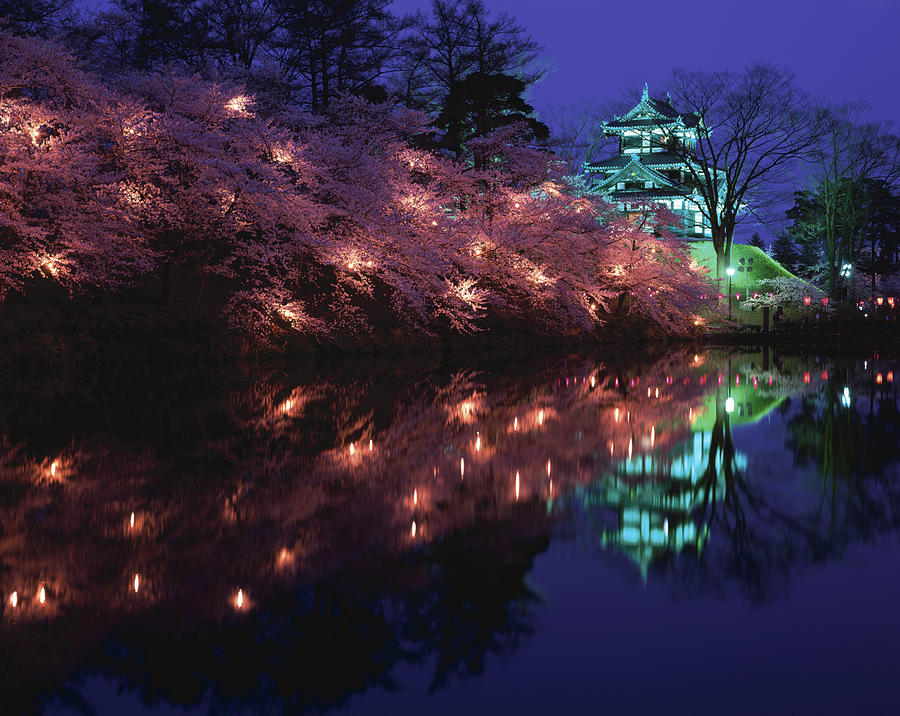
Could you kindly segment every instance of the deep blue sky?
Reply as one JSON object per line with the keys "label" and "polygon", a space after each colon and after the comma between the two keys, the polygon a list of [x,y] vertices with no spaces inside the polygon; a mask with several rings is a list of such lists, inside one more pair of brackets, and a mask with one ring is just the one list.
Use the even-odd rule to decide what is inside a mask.
{"label": "deep blue sky", "polygon": [[[601,0],[484,0],[489,9],[506,12],[516,18],[545,49],[543,58],[552,70],[529,97],[537,109],[591,102],[601,105],[622,99],[623,88],[637,88],[647,81],[653,91],[663,95],[665,79],[673,68],[704,69],[738,69],[754,60],[771,61],[792,67],[802,88],[814,95],[836,101],[861,99],[873,105],[873,118],[892,121],[900,117],[900,0],[640,0],[636,2],[605,2]],[[431,0],[394,0],[394,11],[399,14],[428,9]],[[82,8],[108,5],[107,0],[75,0]]]}
{"label": "deep blue sky", "polygon": [[[772,61],[792,67],[801,87],[812,94],[835,100],[865,100],[873,106],[873,118],[888,120],[900,117],[900,0],[717,0],[640,0],[636,2],[604,2],[600,0],[484,0],[487,7],[513,15],[545,49],[545,57],[554,68],[530,96],[536,109],[593,101],[601,105],[620,99],[623,88],[650,83],[650,88],[664,95],[664,80],[673,68],[704,69],[737,69],[754,60]],[[431,0],[394,0],[395,12],[403,13],[429,7]]]}

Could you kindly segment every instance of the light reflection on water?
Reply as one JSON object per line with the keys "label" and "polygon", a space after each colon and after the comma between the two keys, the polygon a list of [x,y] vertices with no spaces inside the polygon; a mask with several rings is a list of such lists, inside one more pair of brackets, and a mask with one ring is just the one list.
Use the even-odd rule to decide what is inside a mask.
{"label": "light reflection on water", "polygon": [[3,588],[1,690],[23,709],[37,709],[79,674],[103,674],[150,698],[194,707],[201,701],[253,709],[325,707],[389,682],[398,665],[438,660],[425,680],[439,690],[461,674],[492,676],[486,661],[491,653],[515,654],[539,630],[536,619],[549,608],[528,576],[549,545],[574,538],[597,561],[637,576],[636,590],[656,583],[683,596],[717,594],[745,603],[768,603],[789,589],[790,575],[839,557],[848,547],[896,531],[900,496],[895,362],[872,353],[849,359],[685,348],[652,362],[570,357],[497,371],[477,365],[428,371],[400,367],[320,371],[307,378],[273,370],[195,386],[181,398],[178,386],[157,386],[145,397],[98,389],[90,409],[62,398],[38,411],[24,399],[9,412],[0,447],[0,584]]}

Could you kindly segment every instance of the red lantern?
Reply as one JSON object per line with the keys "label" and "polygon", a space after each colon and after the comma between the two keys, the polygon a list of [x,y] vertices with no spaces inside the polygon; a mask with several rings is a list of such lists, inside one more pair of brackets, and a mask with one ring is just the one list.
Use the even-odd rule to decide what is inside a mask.
{"label": "red lantern", "polygon": [[828,298],[827,296],[822,298],[822,302],[823,306],[827,307],[829,300],[829,296]]}
{"label": "red lantern", "polygon": [[876,376],[876,384],[881,385],[883,382],[883,377],[882,373],[878,373]]}
{"label": "red lantern", "polygon": [[811,380],[810,374],[808,371],[804,373],[803,377],[803,381],[805,384],[809,384]]}
{"label": "red lantern", "polygon": [[882,306],[884,302],[884,297],[877,297],[876,300],[876,302],[878,306]]}
{"label": "red lantern", "polygon": [[739,300],[740,300],[740,295],[742,295],[738,292],[737,294],[736,292],[736,299]]}
{"label": "red lantern", "polygon": [[753,298],[755,299],[758,298],[759,295],[758,292],[754,292],[753,294]]}
{"label": "red lantern", "polygon": [[887,300],[889,305],[891,309],[894,309],[895,305],[895,301],[894,297],[888,297]]}
{"label": "red lantern", "polygon": [[812,300],[811,296],[805,296],[803,300],[804,303],[807,307],[810,306]]}
{"label": "red lantern", "polygon": [[823,380],[828,380],[828,374],[827,370],[823,370],[821,374],[822,381]]}
{"label": "red lantern", "polygon": [[892,383],[893,381],[894,376],[893,371],[888,371],[886,377],[886,379],[888,383]]}

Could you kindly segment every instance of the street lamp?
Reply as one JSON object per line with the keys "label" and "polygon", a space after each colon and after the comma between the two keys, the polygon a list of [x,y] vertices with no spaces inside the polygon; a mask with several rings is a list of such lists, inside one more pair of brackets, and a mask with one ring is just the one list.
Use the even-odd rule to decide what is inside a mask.
{"label": "street lamp", "polygon": [[746,294],[749,295],[749,281],[750,273],[753,271],[754,265],[753,266],[754,259],[751,257],[745,259],[743,257],[738,260],[740,265],[737,269],[738,272],[745,272],[745,282]]}
{"label": "street lamp", "polygon": [[735,272],[735,268],[731,267],[726,267],[726,273],[729,279],[728,295],[729,301],[729,321],[732,317],[732,297],[731,293],[732,289],[732,278]]}

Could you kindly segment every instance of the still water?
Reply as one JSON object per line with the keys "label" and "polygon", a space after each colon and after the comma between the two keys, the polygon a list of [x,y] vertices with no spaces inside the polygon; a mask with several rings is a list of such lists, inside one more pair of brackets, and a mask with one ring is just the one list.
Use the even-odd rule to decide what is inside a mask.
{"label": "still water", "polygon": [[468,364],[426,361],[197,371],[104,371],[43,379],[3,377],[0,406],[0,712],[49,714],[328,713],[897,713],[900,709],[900,442],[895,355],[872,350],[853,355],[686,348],[651,358],[609,355],[471,360]]}

